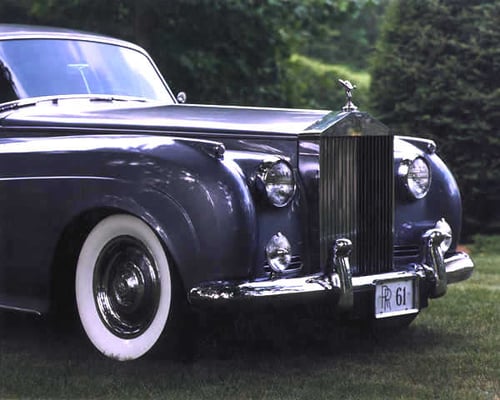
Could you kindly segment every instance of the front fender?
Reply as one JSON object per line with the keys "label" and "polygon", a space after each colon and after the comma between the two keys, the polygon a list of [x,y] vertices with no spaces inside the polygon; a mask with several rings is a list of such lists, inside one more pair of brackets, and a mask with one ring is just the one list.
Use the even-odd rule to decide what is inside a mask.
{"label": "front fender", "polygon": [[[178,217],[175,223],[169,219],[169,215],[156,200],[148,200],[146,206],[164,232],[164,239],[169,251],[175,256],[179,273],[186,287],[191,287],[199,282],[214,279],[235,279],[249,276],[255,258],[256,228],[255,206],[245,178],[238,165],[230,159],[215,158],[184,142],[175,152],[166,151],[157,157],[155,162],[158,178],[154,181],[143,182],[143,187],[152,189],[165,198],[165,203],[171,204],[170,209],[175,210],[182,218]],[[180,238],[177,229],[179,223],[186,224],[182,232],[189,232],[190,238]],[[182,153],[181,159],[176,158]]]}
{"label": "front fender", "polygon": [[199,282],[211,279],[238,278],[249,276],[255,255],[256,220],[254,203],[244,176],[238,165],[232,160],[211,150],[219,148],[217,143],[192,139],[144,137],[131,148],[129,139],[127,149],[117,152],[117,143],[112,151],[105,151],[102,159],[107,161],[101,166],[103,173],[122,183],[126,189],[121,189],[112,199],[109,195],[104,206],[111,204],[114,208],[129,210],[143,219],[158,233],[174,261],[185,287],[191,287]]}
{"label": "front fender", "polygon": [[[248,274],[254,253],[255,214],[249,191],[241,174],[233,162],[219,159],[207,152],[207,144],[200,141],[155,136],[127,135],[74,136],[14,138],[3,139],[0,149],[0,256],[3,262],[0,271],[0,305],[42,311],[47,308],[47,300],[50,292],[51,270],[58,243],[69,225],[82,222],[79,218],[99,209],[134,214],[146,221],[158,234],[175,264],[186,287],[190,287],[201,281],[225,276],[240,277]],[[79,243],[68,243],[75,247]]]}
{"label": "front fender", "polygon": [[432,173],[431,178],[431,187],[425,198],[416,200],[409,197],[406,193],[400,182],[396,181],[397,206],[395,216],[395,225],[396,241],[402,243],[416,241],[427,230],[431,228],[440,218],[445,218],[452,228],[453,234],[453,241],[451,247],[451,251],[455,250],[459,240],[462,221],[462,209],[460,192],[457,183],[448,167],[436,153],[434,146],[428,146],[432,142],[402,137],[397,137],[395,144],[395,171],[396,177],[400,161],[404,158],[411,159],[418,156],[425,158],[429,164]]}

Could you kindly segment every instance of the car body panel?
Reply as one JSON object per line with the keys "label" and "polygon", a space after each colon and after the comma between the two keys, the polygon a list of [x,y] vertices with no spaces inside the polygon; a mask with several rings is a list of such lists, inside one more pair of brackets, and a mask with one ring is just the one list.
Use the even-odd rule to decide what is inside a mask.
{"label": "car body panel", "polygon": [[[68,222],[89,211],[108,208],[132,213],[150,221],[162,235],[175,260],[182,265],[187,285],[214,276],[227,277],[227,271],[221,272],[222,265],[232,265],[232,277],[248,276],[250,259],[242,263],[239,254],[251,254],[255,242],[254,211],[240,174],[232,162],[220,161],[199,150],[199,146],[210,144],[206,142],[159,137],[122,135],[78,136],[6,139],[5,131],[0,147],[2,229],[7,240],[2,241],[4,273],[3,287],[10,297],[29,288],[32,296],[47,296],[51,263],[57,241]],[[223,252],[218,251],[217,246],[211,239],[214,234],[229,247]],[[190,159],[189,167],[182,164],[184,159]]]}

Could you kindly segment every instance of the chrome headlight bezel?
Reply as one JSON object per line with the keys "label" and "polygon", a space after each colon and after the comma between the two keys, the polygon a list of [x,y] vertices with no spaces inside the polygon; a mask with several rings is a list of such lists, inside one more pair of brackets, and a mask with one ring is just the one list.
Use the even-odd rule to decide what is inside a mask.
{"label": "chrome headlight bezel", "polygon": [[432,173],[430,165],[424,157],[418,156],[411,159],[406,158],[401,160],[398,169],[398,177],[406,192],[414,199],[423,199],[428,193],[430,189],[432,181]]}
{"label": "chrome headlight bezel", "polygon": [[259,167],[256,176],[258,190],[264,194],[270,204],[278,208],[286,207],[294,198],[296,190],[296,181],[294,172],[292,166],[286,161],[282,159],[275,160],[262,162]]}
{"label": "chrome headlight bezel", "polygon": [[271,269],[276,273],[280,273],[286,270],[289,266],[291,262],[291,246],[289,241],[286,236],[279,232],[277,234],[273,235],[266,245],[265,251],[268,264]]}

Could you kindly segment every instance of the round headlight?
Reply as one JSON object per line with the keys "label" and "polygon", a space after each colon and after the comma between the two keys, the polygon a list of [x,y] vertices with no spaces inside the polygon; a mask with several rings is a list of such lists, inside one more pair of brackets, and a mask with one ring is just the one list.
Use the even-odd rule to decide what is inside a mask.
{"label": "round headlight", "polygon": [[271,238],[266,246],[266,255],[268,263],[272,270],[276,272],[280,272],[285,270],[290,264],[291,260],[291,246],[288,240],[282,233],[279,232]]}
{"label": "round headlight", "polygon": [[429,190],[431,183],[431,173],[430,168],[426,160],[420,156],[412,160],[402,160],[400,164],[398,173],[409,193],[416,199],[420,199],[426,196]]}
{"label": "round headlight", "polygon": [[276,207],[283,207],[290,203],[295,193],[296,187],[294,174],[290,165],[283,160],[272,162],[265,162],[259,167],[258,178],[265,191],[266,196],[270,203]]}

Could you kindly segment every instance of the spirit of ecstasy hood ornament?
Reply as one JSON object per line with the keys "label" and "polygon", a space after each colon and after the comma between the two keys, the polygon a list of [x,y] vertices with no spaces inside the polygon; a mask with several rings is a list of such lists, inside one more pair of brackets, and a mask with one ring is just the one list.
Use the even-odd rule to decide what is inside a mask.
{"label": "spirit of ecstasy hood ornament", "polygon": [[359,108],[352,103],[352,91],[357,87],[350,82],[351,81],[339,79],[339,83],[344,87],[346,95],[347,101],[346,105],[341,109],[345,112],[355,111]]}

